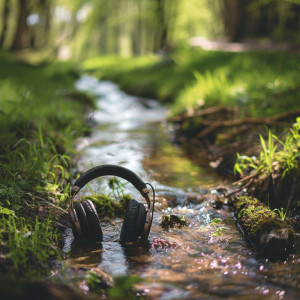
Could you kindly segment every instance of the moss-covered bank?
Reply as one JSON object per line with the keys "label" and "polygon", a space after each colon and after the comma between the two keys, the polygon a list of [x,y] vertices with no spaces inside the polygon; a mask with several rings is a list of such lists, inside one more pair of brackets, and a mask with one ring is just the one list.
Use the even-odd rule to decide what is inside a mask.
{"label": "moss-covered bank", "polygon": [[261,255],[271,258],[279,258],[285,256],[293,251],[296,237],[295,233],[291,226],[281,219],[279,217],[276,213],[260,203],[262,202],[255,198],[252,199],[246,196],[242,196],[235,198],[231,201],[237,220],[246,236],[248,239],[258,251]]}

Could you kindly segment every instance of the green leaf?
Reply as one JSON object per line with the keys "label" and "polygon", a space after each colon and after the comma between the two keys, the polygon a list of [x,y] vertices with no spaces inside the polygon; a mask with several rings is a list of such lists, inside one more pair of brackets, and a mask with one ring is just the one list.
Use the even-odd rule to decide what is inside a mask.
{"label": "green leaf", "polygon": [[215,224],[219,224],[223,222],[222,221],[220,218],[214,218],[210,224],[211,225]]}
{"label": "green leaf", "polygon": [[7,208],[5,208],[1,206],[0,207],[0,214],[9,215],[15,216],[15,212],[14,211]]}

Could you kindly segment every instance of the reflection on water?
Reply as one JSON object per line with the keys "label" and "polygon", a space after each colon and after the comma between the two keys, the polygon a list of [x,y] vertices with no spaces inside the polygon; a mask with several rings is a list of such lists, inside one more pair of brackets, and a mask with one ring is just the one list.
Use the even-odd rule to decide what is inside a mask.
{"label": "reflection on water", "polygon": [[[107,163],[121,165],[134,171],[144,180],[155,184],[157,195],[157,200],[152,229],[149,238],[149,244],[124,247],[118,242],[122,220],[118,219],[111,222],[101,221],[105,240],[96,249],[73,244],[67,264],[76,270],[82,269],[86,270],[97,267],[113,276],[128,274],[137,275],[145,280],[136,287],[150,298],[165,299],[183,298],[194,299],[277,299],[296,299],[299,294],[299,255],[292,255],[283,262],[273,262],[258,258],[238,230],[229,207],[217,210],[212,207],[212,187],[223,184],[214,175],[194,164],[184,156],[181,150],[169,141],[169,137],[163,122],[167,110],[154,101],[132,97],[120,91],[115,84],[108,82],[101,82],[89,76],[84,76],[77,83],[77,88],[87,90],[97,96],[99,109],[93,115],[97,124],[91,136],[85,138],[79,143],[78,148],[82,155],[79,164],[81,172],[94,166]],[[187,227],[162,229],[160,225],[162,214],[172,214],[186,217]],[[95,191],[105,190],[106,180],[94,180],[89,187]],[[128,185],[129,193],[139,199],[139,194],[132,186]],[[214,218],[221,218],[222,225],[209,225]]]}

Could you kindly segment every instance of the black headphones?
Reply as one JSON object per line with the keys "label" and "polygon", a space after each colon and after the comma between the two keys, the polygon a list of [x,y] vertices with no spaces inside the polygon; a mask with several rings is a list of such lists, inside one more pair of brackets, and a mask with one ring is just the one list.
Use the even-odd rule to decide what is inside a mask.
{"label": "black headphones", "polygon": [[[98,215],[92,201],[86,200],[73,207],[73,197],[89,182],[98,177],[110,175],[120,177],[130,182],[141,194],[145,199],[147,203],[147,207],[143,204],[133,199],[129,203],[125,216],[121,231],[120,237],[121,243],[136,242],[140,237],[143,242],[147,239],[151,228],[154,210],[155,196],[154,190],[151,184],[143,182],[135,173],[126,168],[115,165],[101,165],[88,170],[79,177],[74,184],[71,191],[71,210],[68,211],[71,218],[71,224],[73,233],[76,238],[86,240],[89,242],[94,243],[102,241],[103,235]],[[147,187],[147,184],[151,187],[153,193],[152,208],[150,204],[149,191]]]}

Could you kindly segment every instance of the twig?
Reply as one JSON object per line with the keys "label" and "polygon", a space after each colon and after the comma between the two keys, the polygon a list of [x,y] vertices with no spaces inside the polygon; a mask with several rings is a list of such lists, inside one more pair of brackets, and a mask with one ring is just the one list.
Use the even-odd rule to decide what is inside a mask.
{"label": "twig", "polygon": [[46,203],[59,210],[65,213],[69,213],[68,212],[60,207],[57,206],[49,201],[46,200],[38,196],[35,196],[33,197],[39,201]]}
{"label": "twig", "polygon": [[254,177],[258,174],[256,173],[258,172],[254,173],[243,178],[233,183],[232,184],[232,185],[236,185],[240,183],[249,179],[255,178]]}
{"label": "twig", "polygon": [[217,106],[212,106],[214,107],[209,107],[205,109],[200,110],[192,114],[186,113],[186,114],[168,118],[168,121],[171,122],[181,122],[190,119],[207,115],[223,111],[228,110],[228,108]]}
{"label": "twig", "polygon": [[238,189],[231,192],[225,195],[226,198],[230,196],[239,192],[245,188],[249,186],[253,183],[254,179],[252,177],[246,184],[242,186]]}

